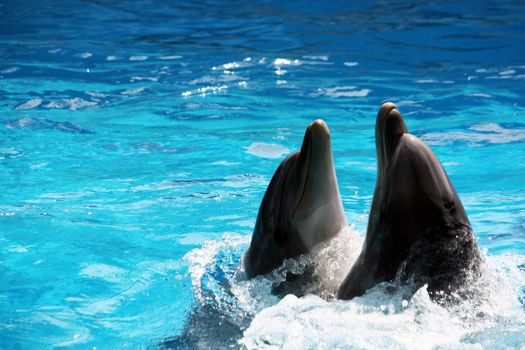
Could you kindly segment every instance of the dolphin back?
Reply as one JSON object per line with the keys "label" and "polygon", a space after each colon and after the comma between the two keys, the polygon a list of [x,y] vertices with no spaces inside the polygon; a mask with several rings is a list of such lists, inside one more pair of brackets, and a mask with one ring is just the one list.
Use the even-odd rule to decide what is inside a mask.
{"label": "dolphin back", "polygon": [[286,200],[284,190],[288,176],[293,176],[294,168],[299,156],[299,152],[294,152],[282,161],[274,174],[266,191],[260,206],[250,246],[244,258],[244,267],[248,278],[268,273],[281,264],[287,255],[285,244],[287,237],[285,227],[286,223],[281,213]]}

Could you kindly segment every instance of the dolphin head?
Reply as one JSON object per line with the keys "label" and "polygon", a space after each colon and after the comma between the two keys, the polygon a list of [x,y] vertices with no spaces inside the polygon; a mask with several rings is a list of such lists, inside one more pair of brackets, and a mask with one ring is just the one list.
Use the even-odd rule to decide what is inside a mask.
{"label": "dolphin head", "polygon": [[376,128],[375,132],[378,169],[381,174],[388,165],[393,156],[401,138],[404,134],[409,133],[401,113],[397,110],[396,105],[390,102],[386,102],[381,107],[376,120]]}
{"label": "dolphin head", "polygon": [[[371,218],[372,225],[368,227],[373,231],[378,220],[378,216],[383,212],[396,216],[396,222],[403,221],[420,221],[417,226],[422,227],[439,225],[444,226],[465,226],[469,225],[464,209],[441,163],[433,152],[425,143],[415,136],[409,133],[402,116],[393,103],[388,102],[383,104],[378,113],[376,124],[376,147],[378,162],[378,174],[374,199],[376,206],[372,205]],[[399,219],[407,216],[411,216],[417,219]]]}
{"label": "dolphin head", "polygon": [[376,280],[390,280],[400,271],[399,277],[405,282],[413,283],[413,292],[426,283],[431,298],[442,298],[444,293],[456,292],[456,296],[464,294],[465,283],[478,274],[482,258],[474,237],[472,228],[461,200],[439,159],[427,144],[417,137],[409,133],[399,112],[393,104],[386,103],[381,108],[378,118],[383,122],[382,135],[384,154],[384,163],[378,172],[378,181],[376,186],[379,196],[375,207],[379,213],[371,213],[371,220],[367,229],[366,245],[371,253],[369,257],[368,272],[373,272]]}
{"label": "dolphin head", "polygon": [[318,119],[311,123],[306,130],[301,150],[293,153],[283,160],[274,175],[268,187],[261,204],[250,246],[245,259],[245,269],[249,277],[267,273],[282,263],[284,259],[309,252],[315,245],[336,235],[346,224],[335,172],[331,146],[330,133],[324,120]]}
{"label": "dolphin head", "polygon": [[[444,169],[436,156],[424,142],[409,133],[402,116],[393,103],[384,103],[379,111],[376,122],[376,145],[378,168],[376,185],[368,222],[366,237],[362,252],[338,291],[338,298],[347,299],[364,294],[366,290],[380,282],[392,281],[402,267],[404,278],[412,277],[420,283],[429,283],[429,290],[439,288],[456,278],[450,276],[458,271],[455,267],[472,257],[472,261],[477,261],[477,249],[473,241],[471,227],[462,204]],[[463,247],[466,255],[462,258]]]}

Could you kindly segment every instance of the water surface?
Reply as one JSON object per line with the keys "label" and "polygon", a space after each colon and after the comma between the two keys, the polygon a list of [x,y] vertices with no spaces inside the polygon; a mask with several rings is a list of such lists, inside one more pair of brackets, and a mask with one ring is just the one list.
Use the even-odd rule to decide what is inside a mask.
{"label": "water surface", "polygon": [[[255,4],[239,1],[207,1],[171,4],[159,1],[118,2],[57,1],[0,3],[0,271],[0,347],[12,349],[72,348],[151,348],[182,333],[202,290],[213,297],[223,292],[217,281],[232,281],[235,297],[215,298],[215,305],[246,326],[230,342],[233,346],[261,347],[266,344],[291,348],[378,347],[394,344],[402,348],[476,345],[492,348],[523,345],[525,284],[525,116],[525,6],[519,2],[376,2],[352,4],[265,1]],[[395,102],[406,118],[408,129],[428,143],[443,163],[464,204],[494,277],[505,286],[490,300],[489,321],[466,321],[455,311],[442,311],[419,293],[404,310],[402,300],[385,300],[374,294],[358,302],[330,303],[311,297],[278,301],[266,292],[264,280],[241,284],[232,277],[249,240],[263,192],[283,156],[300,147],[306,125],[316,118],[324,118],[331,129],[335,161],[345,212],[356,236],[364,234],[375,181],[374,121],[378,109],[383,101]],[[262,320],[274,320],[275,329],[264,329]],[[395,338],[394,334],[409,334],[413,342]],[[236,308],[224,309],[225,301],[241,303]],[[253,303],[253,289],[260,290],[259,302]],[[304,329],[297,331],[295,320],[303,320]],[[350,320],[362,320],[363,330]],[[188,338],[186,346],[199,346]]]}

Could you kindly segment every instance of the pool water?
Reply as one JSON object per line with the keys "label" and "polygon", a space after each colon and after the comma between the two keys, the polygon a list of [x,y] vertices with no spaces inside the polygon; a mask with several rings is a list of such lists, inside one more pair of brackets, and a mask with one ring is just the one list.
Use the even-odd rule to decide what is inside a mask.
{"label": "pool water", "polygon": [[[0,329],[0,349],[39,349],[61,347],[93,349],[179,347],[314,348],[475,348],[518,348],[525,345],[525,5],[521,2],[363,2],[352,4],[298,1],[264,1],[256,4],[240,1],[158,2],[67,1],[58,2],[14,1],[0,3]],[[387,100],[397,103],[411,132],[427,142],[441,160],[463,202],[488,265],[483,285],[486,297],[449,310],[432,303],[422,288],[411,300],[385,294],[381,287],[351,302],[326,301],[315,296],[278,298],[270,294],[272,278],[243,281],[235,272],[250,239],[260,201],[274,171],[284,156],[300,147],[307,124],[322,117],[330,127],[340,191],[350,228],[326,259],[344,265],[358,254],[375,185],[374,121],[380,105]]]}

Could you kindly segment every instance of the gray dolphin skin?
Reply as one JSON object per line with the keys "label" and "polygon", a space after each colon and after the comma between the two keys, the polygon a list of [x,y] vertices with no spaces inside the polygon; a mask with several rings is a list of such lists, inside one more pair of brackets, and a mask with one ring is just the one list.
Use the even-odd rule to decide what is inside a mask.
{"label": "gray dolphin skin", "polygon": [[363,250],[338,291],[338,299],[349,299],[362,295],[370,288],[381,282],[394,280],[397,276],[403,282],[411,282],[416,289],[427,283],[430,296],[434,298],[461,290],[470,277],[478,275],[482,259],[471,226],[459,197],[438,159],[427,145],[415,136],[409,134],[402,116],[393,103],[384,103],[379,112],[376,121],[377,180]]}
{"label": "gray dolphin skin", "polygon": [[244,258],[244,266],[248,278],[268,273],[283,263],[284,259],[295,257],[309,252],[318,244],[332,238],[340,232],[347,224],[342,205],[333,160],[329,130],[325,122],[319,119],[311,123],[307,128],[300,151],[296,151],[283,160],[276,171],[267,189],[260,206],[250,246]]}
{"label": "gray dolphin skin", "polygon": [[[261,203],[250,246],[244,258],[244,265],[247,276],[252,277],[268,273],[281,265],[286,258],[291,258],[311,251],[317,244],[327,241],[337,235],[347,224],[343,209],[334,167],[329,130],[325,122],[319,119],[309,125],[305,134],[301,150],[293,153],[284,159],[276,171],[268,187]],[[190,311],[183,330],[180,335],[165,339],[158,346],[162,349],[219,349],[238,348],[238,341],[252,320],[247,313],[232,318],[229,308],[223,308],[213,303],[199,304]],[[272,292],[278,295],[290,293],[302,295],[309,288],[303,289],[304,285],[310,283],[311,277],[308,269],[303,276],[292,275],[287,277],[286,283],[272,287]],[[205,300],[214,300],[214,290],[203,289]],[[227,282],[224,286],[226,293],[231,293],[230,286]]]}

